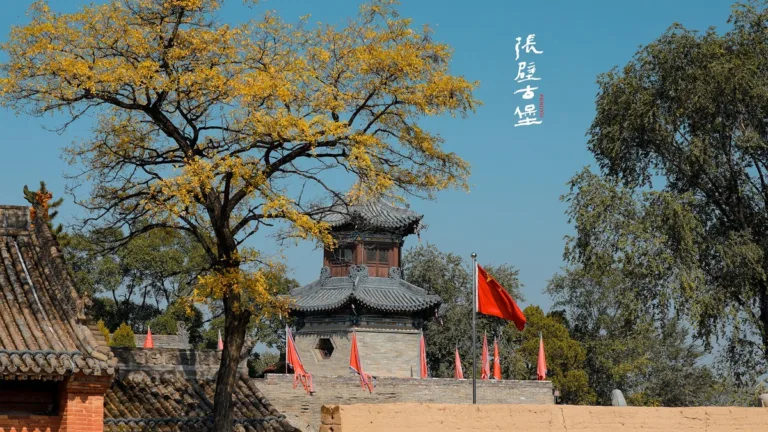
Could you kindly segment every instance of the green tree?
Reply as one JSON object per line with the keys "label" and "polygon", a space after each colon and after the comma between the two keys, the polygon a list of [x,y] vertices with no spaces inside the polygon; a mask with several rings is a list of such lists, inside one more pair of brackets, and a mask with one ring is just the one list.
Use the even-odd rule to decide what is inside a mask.
{"label": "green tree", "polygon": [[189,335],[189,342],[193,347],[203,341],[203,337],[202,333],[204,324],[204,317],[202,311],[193,305],[180,299],[167,306],[165,310],[159,315],[150,320],[147,324],[156,334],[177,334],[178,330],[178,322],[183,322]]}
{"label": "green tree", "polygon": [[545,314],[539,306],[528,306],[523,310],[527,320],[526,328],[519,334],[518,351],[523,360],[525,367],[525,374],[523,379],[536,379],[540,337],[540,333],[544,340],[548,372],[547,378],[552,380],[554,388],[560,390],[563,403],[570,404],[594,404],[596,400],[595,392],[589,385],[587,373],[585,369],[586,351],[579,342],[571,338],[568,328],[564,325],[560,315],[556,314]]}
{"label": "green tree", "polygon": [[548,291],[556,299],[556,306],[565,308],[573,337],[582,342],[587,350],[586,366],[590,384],[602,404],[610,404],[610,393],[615,387],[625,392],[633,403],[681,406],[708,404],[716,380],[711,369],[701,364],[706,350],[690,339],[689,329],[677,315],[681,310],[672,293],[696,286],[698,271],[690,263],[695,261],[681,245],[689,244],[698,229],[696,221],[688,209],[692,201],[681,200],[667,192],[636,191],[623,187],[613,180],[601,177],[584,170],[572,179],[572,191],[563,198],[569,203],[568,213],[576,228],[576,236],[566,238],[565,257],[568,267],[549,282]]}
{"label": "green tree", "polygon": [[[124,322],[132,326],[141,326],[166,311],[165,318],[185,321],[194,340],[199,342],[199,333],[202,322],[200,309],[191,305],[186,308],[189,314],[180,313],[182,308],[170,306],[184,303],[197,281],[197,277],[205,270],[204,252],[189,234],[174,230],[154,230],[132,240],[117,250],[108,248],[124,235],[120,230],[109,229],[67,233],[67,242],[62,249],[76,281],[76,286],[86,295],[92,298],[89,312],[96,319],[103,319],[108,328],[115,329]],[[176,331],[175,321],[171,327]]]}
{"label": "green tree", "polygon": [[[648,300],[671,305],[691,320],[697,337],[708,342],[717,337],[727,345],[725,353],[733,364],[737,381],[754,386],[756,377],[765,372],[768,355],[768,183],[768,91],[768,39],[764,36],[768,14],[765,0],[735,4],[730,19],[732,30],[718,33],[713,27],[702,34],[675,24],[657,40],[640,49],[629,63],[600,76],[595,118],[589,131],[589,147],[604,174],[633,190],[649,187],[653,179],[662,180],[663,193],[654,196],[669,205],[657,211],[659,247],[675,252],[664,265],[662,277],[675,279],[656,286],[646,285]],[[575,246],[580,256],[577,261],[586,265],[594,260],[593,251],[603,249],[580,230]]]}
{"label": "green tree", "polygon": [[115,347],[123,347],[136,348],[135,335],[133,331],[130,326],[123,322],[112,335],[110,342],[110,346]]}

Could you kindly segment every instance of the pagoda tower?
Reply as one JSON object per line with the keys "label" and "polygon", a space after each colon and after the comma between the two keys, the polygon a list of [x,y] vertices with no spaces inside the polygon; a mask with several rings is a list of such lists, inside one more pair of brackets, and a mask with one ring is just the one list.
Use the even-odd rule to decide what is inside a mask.
{"label": "pagoda tower", "polygon": [[326,246],[319,279],[290,293],[294,301],[291,306],[291,314],[297,318],[295,335],[296,345],[305,367],[310,373],[320,376],[340,376],[349,374],[349,365],[351,333],[356,331],[361,359],[365,372],[374,376],[399,377],[419,377],[419,341],[424,321],[434,316],[441,304],[440,296],[428,294],[425,290],[404,281],[401,267],[402,248],[406,236],[419,232],[423,216],[408,209],[398,207],[381,200],[369,200],[353,205],[346,205],[338,202],[320,217],[329,224],[338,246],[332,250]]}

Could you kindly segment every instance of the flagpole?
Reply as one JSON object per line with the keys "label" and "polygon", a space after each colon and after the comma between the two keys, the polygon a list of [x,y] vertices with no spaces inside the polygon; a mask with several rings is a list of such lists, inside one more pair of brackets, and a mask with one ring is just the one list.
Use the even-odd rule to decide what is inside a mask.
{"label": "flagpole", "polygon": [[289,329],[288,325],[286,325],[285,334],[286,334],[285,339],[286,340],[285,345],[285,373],[287,376],[288,372],[288,337]]}
{"label": "flagpole", "polygon": [[477,302],[477,266],[476,262],[477,254],[473,252],[471,255],[472,261],[473,292],[472,325],[472,358],[473,372],[472,376],[473,380],[472,382],[473,388],[473,404],[476,404],[477,395],[476,380],[476,324]]}

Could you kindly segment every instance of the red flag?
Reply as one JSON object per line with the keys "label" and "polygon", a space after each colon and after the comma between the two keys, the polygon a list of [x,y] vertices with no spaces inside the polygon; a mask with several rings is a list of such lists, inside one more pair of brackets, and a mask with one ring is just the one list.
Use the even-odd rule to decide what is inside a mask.
{"label": "red flag", "polygon": [[499,354],[498,345],[496,340],[494,340],[494,348],[493,375],[494,379],[498,380],[502,380],[501,371],[500,361]]}
{"label": "red flag", "polygon": [[304,368],[295,345],[295,342],[290,329],[286,326],[286,362],[294,371],[294,389],[296,388],[298,383],[301,382],[306,392],[310,394],[313,392],[312,375],[307,372]]}
{"label": "red flag", "polygon": [[427,369],[425,342],[424,335],[422,333],[420,343],[420,378],[425,380],[428,376]]}
{"label": "red flag", "polygon": [[537,369],[537,380],[546,380],[547,369],[546,362],[545,353],[542,335],[540,334],[540,343],[538,356]]}
{"label": "red flag", "polygon": [[489,353],[487,341],[487,336],[484,334],[482,350],[481,365],[481,379],[486,380],[490,378],[490,366]]}
{"label": "red flag", "polygon": [[455,353],[455,378],[460,380],[464,379],[462,366],[458,350],[458,348],[456,348]]}
{"label": "red flag", "polygon": [[358,374],[360,378],[361,386],[364,390],[367,387],[372,394],[373,388],[371,375],[364,373],[360,359],[358,347],[357,342],[356,334],[357,333],[353,332],[351,345],[350,362],[349,366],[354,372]]}
{"label": "red flag", "polygon": [[143,348],[154,348],[153,338],[152,335],[151,330],[148,326],[148,330],[144,343]]}
{"label": "red flag", "polygon": [[476,308],[478,313],[494,316],[513,321],[518,329],[522,332],[526,323],[526,319],[523,313],[509,294],[503,287],[478,264],[477,267],[477,303]]}
{"label": "red flag", "polygon": [[223,339],[222,340],[220,329],[218,332],[218,339],[217,348],[219,351],[223,351],[224,348]]}

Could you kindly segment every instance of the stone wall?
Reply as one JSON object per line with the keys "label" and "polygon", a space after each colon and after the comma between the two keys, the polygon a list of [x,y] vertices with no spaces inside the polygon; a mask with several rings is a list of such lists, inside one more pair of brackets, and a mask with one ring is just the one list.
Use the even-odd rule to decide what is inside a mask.
{"label": "stone wall", "polygon": [[[385,376],[407,378],[419,376],[419,348],[420,332],[416,330],[390,330],[364,329],[358,328],[356,332],[361,361],[365,372],[375,376]],[[300,332],[295,335],[296,346],[306,370],[316,376],[345,376],[349,374],[349,361],[351,346],[351,333],[341,331],[332,333],[310,332]],[[315,348],[321,338],[328,338],[333,342],[334,350],[330,358],[324,359]]]}
{"label": "stone wall", "polygon": [[[117,369],[121,376],[132,371],[139,371],[159,373],[172,371],[181,372],[187,375],[203,378],[214,376],[218,370],[221,359],[221,352],[214,350],[203,350],[156,348],[151,349],[135,348],[111,348],[118,361]],[[247,374],[246,360],[244,359],[239,366],[241,373]]]}
{"label": "stone wall", "polygon": [[[179,349],[191,349],[192,347],[189,342],[187,335],[153,335],[153,343],[156,348]],[[139,335],[138,333],[135,337],[135,342],[137,347],[143,347],[146,338],[146,334]]]}
{"label": "stone wall", "polygon": [[[300,385],[293,389],[293,375],[267,374],[264,379],[256,380],[256,384],[270,402],[282,413],[289,417],[298,427],[306,432],[319,429],[320,423],[320,406],[331,404],[384,404],[406,402],[472,404],[472,380],[434,379],[389,378],[385,377],[377,378],[376,387],[371,395],[360,387],[359,378],[348,372],[346,376],[334,377],[313,376],[315,393],[311,396],[306,394]],[[497,382],[493,380],[485,381],[479,379],[477,396],[479,404],[554,404],[552,384],[548,381],[520,381],[506,380]]]}
{"label": "stone wall", "polygon": [[378,405],[361,404],[342,406],[324,406],[322,410],[322,421],[321,432],[359,431],[374,432],[455,432],[489,430],[513,430],[517,432],[537,432],[541,431],[558,432],[666,432],[670,431],[711,432],[762,431],[768,430],[768,409],[762,408],[723,407],[673,408],[606,407],[553,405],[545,406],[517,405],[486,405],[482,406],[427,404],[400,404]]}

